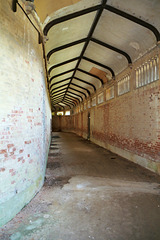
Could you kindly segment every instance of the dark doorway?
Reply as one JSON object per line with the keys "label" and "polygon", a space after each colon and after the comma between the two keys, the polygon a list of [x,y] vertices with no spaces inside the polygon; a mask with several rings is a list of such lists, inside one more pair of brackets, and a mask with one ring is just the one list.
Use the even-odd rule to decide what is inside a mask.
{"label": "dark doorway", "polygon": [[87,139],[90,140],[90,113],[88,113],[88,134]]}

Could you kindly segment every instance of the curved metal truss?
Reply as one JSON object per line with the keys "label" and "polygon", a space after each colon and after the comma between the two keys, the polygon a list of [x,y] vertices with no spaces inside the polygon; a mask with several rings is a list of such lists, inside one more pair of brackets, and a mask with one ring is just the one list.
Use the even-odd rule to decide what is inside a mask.
{"label": "curved metal truss", "polygon": [[[78,46],[83,43],[83,47],[80,55],[66,60],[53,65],[50,65],[48,69],[48,73],[50,76],[49,82],[50,84],[50,92],[52,96],[53,105],[63,103],[68,107],[75,106],[78,102],[82,101],[86,98],[91,95],[91,93],[104,84],[104,79],[91,71],[89,72],[81,67],[81,63],[88,63],[94,66],[100,67],[107,71],[110,75],[113,80],[115,79],[115,72],[113,68],[91,57],[86,55],[87,47],[92,43],[98,48],[100,47],[107,51],[111,51],[112,52],[120,55],[125,60],[128,65],[132,64],[132,59],[129,53],[125,51],[120,47],[118,48],[111,44],[101,40],[94,37],[95,30],[99,23],[104,12],[109,12],[116,15],[121,17],[127,21],[130,21],[146,29],[154,35],[156,43],[160,41],[160,34],[156,27],[149,23],[139,18],[107,4],[107,0],[102,0],[100,4],[84,9],[50,21],[44,28],[44,35],[47,36],[51,28],[55,27],[54,26],[91,13],[96,13],[94,20],[88,33],[88,36],[57,47],[50,50],[47,54],[47,60],[49,61],[53,57],[55,53]],[[56,69],[59,69],[63,66],[68,66],[72,63],[76,63],[74,68],[70,68],[57,74],[54,73]],[[93,81],[89,79],[95,79]],[[70,75],[68,78],[68,73]],[[81,76],[78,74],[81,73]]]}

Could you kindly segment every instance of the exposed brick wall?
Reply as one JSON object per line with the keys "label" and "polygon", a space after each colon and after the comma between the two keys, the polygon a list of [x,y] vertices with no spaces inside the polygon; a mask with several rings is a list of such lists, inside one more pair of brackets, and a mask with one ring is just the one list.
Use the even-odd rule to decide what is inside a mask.
{"label": "exposed brick wall", "polygon": [[[159,161],[160,157],[159,120],[159,110],[160,106],[159,102],[160,96],[160,90],[159,83],[152,83],[152,89],[151,86],[144,87],[133,92],[122,96],[116,99],[101,107],[93,108],[91,118],[92,126],[91,124],[92,133],[91,137],[96,140],[102,142],[115,146],[128,151],[133,152],[138,155],[154,161]],[[92,117],[94,118],[92,121]]]}
{"label": "exposed brick wall", "polygon": [[[160,80],[159,80],[137,89],[135,87],[135,73],[134,69],[146,60],[148,60],[156,54],[159,54],[159,49],[156,48],[140,59],[134,64],[132,69],[127,69],[116,77],[116,81],[128,72],[131,76],[130,91],[120,96],[115,95],[114,99],[105,102],[101,104],[71,116],[71,119],[73,126],[67,129],[66,121],[70,121],[64,117],[62,117],[62,130],[65,125],[65,131],[71,131],[81,136],[87,138],[88,134],[88,112],[90,112],[90,137],[91,141],[135,162],[151,170],[160,174]],[[105,89],[101,89],[100,91],[105,91]],[[115,89],[117,87],[115,82]],[[107,88],[106,84],[105,88]]]}
{"label": "exposed brick wall", "polygon": [[12,1],[8,0],[4,1],[0,0],[0,44],[1,48],[0,53],[0,105],[0,226],[9,220],[23,208],[39,190],[43,183],[50,138],[50,122],[51,116],[49,100],[46,88],[42,50],[42,46],[38,44],[38,34],[18,6],[17,12],[13,13],[11,9]]}

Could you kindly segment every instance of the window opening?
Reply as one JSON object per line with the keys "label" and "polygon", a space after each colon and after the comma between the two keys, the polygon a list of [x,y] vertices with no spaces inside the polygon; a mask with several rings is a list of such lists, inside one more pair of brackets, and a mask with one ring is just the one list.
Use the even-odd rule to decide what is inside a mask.
{"label": "window opening", "polygon": [[102,93],[98,95],[98,104],[99,104],[103,103],[104,99],[104,94]]}
{"label": "window opening", "polygon": [[58,116],[63,116],[65,114],[61,111],[60,111],[58,112],[57,113]]}
{"label": "window opening", "polygon": [[136,77],[136,88],[138,88],[142,86],[146,85],[155,81],[159,79],[159,58],[157,54],[156,56],[152,58],[135,69]]}
{"label": "window opening", "polygon": [[71,115],[70,114],[70,111],[66,111],[65,114],[67,116]]}
{"label": "window opening", "polygon": [[130,91],[130,75],[128,74],[126,75],[122,78],[122,79],[118,81],[118,95],[121,95]]}
{"label": "window opening", "polygon": [[114,98],[114,86],[111,87],[106,90],[106,100],[109,100]]}

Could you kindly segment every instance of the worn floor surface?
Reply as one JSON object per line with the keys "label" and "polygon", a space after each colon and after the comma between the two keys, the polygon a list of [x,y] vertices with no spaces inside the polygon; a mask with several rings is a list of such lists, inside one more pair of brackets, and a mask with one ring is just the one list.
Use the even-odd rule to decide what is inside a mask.
{"label": "worn floor surface", "polygon": [[160,178],[149,171],[142,168],[137,165],[126,160],[73,134],[65,133],[53,133],[52,140],[46,174],[46,180],[43,188],[37,195],[16,217],[0,230],[0,240],[87,240],[91,239],[98,240],[160,240]]}

